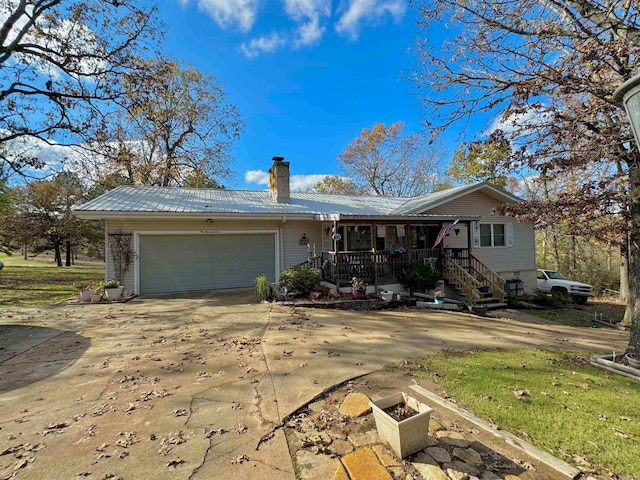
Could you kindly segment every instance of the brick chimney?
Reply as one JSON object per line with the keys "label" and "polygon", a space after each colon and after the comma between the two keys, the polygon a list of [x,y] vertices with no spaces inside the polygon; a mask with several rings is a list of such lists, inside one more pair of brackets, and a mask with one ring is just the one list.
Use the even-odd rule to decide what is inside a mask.
{"label": "brick chimney", "polygon": [[272,159],[273,160],[273,164],[269,171],[270,189],[271,194],[274,200],[279,203],[290,203],[290,175],[289,168],[290,162],[285,162],[283,157],[274,156]]}

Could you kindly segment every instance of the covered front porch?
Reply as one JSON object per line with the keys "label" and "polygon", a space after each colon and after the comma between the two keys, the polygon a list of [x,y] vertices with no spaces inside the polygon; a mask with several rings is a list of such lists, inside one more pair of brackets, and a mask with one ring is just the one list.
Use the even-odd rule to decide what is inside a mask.
{"label": "covered front porch", "polygon": [[[320,254],[310,250],[308,265],[318,268],[321,272],[322,280],[339,290],[350,288],[353,277],[359,278],[376,291],[387,286],[401,283],[401,274],[406,265],[417,264],[428,265],[471,303],[475,303],[490,293],[493,298],[504,301],[504,279],[478,260],[472,255],[471,218],[413,218],[402,223],[393,219],[367,221],[363,219],[351,219],[346,221],[326,223],[322,226],[325,239]],[[438,238],[448,226],[446,237]]]}

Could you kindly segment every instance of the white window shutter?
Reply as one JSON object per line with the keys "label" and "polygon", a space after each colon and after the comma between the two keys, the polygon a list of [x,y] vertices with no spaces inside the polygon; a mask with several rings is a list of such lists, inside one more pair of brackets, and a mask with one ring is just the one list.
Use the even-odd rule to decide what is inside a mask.
{"label": "white window shutter", "polygon": [[506,223],[505,226],[505,243],[507,247],[513,247],[514,243],[513,228],[513,224],[511,223]]}
{"label": "white window shutter", "polygon": [[479,248],[480,246],[480,227],[478,221],[473,221],[475,222],[471,222],[472,238],[473,243],[472,243],[474,248]]}

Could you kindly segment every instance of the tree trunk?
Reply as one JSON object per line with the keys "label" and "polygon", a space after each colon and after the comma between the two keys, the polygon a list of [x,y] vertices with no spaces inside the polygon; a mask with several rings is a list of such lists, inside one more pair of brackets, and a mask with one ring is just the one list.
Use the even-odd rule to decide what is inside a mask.
{"label": "tree trunk", "polygon": [[71,265],[71,246],[70,241],[67,240],[66,243],[66,252],[65,265],[66,267],[70,267]]}
{"label": "tree trunk", "polygon": [[619,296],[619,300],[624,303],[627,303],[629,296],[629,262],[628,253],[629,249],[628,240],[628,235],[625,235],[624,240],[620,248],[620,273]]}
{"label": "tree trunk", "polygon": [[26,243],[24,243],[23,246],[23,254],[24,260],[27,260],[28,258],[28,247]]}
{"label": "tree trunk", "polygon": [[629,169],[629,224],[628,228],[629,236],[629,294],[625,314],[624,323],[631,326],[630,333],[629,344],[635,347],[636,351],[640,351],[640,303],[637,301],[640,290],[640,166],[638,161],[640,156],[640,152],[635,150],[636,162],[630,162]]}
{"label": "tree trunk", "polygon": [[61,242],[57,240],[55,241],[54,242],[54,253],[55,261],[58,267],[62,267],[61,250]]}

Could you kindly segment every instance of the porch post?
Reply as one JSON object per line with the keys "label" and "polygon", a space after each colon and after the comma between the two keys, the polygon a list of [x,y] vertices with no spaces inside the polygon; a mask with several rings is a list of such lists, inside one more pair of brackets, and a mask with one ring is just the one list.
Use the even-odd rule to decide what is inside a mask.
{"label": "porch post", "polygon": [[[338,292],[340,288],[340,257],[338,254],[338,240],[333,239],[335,257],[336,271],[335,276],[336,274],[336,291]],[[338,234],[337,221],[333,221],[333,233]]]}
{"label": "porch post", "polygon": [[375,293],[378,289],[378,280],[377,257],[377,250],[376,246],[377,242],[377,225],[374,221],[372,231],[372,247],[373,263],[374,283]]}

